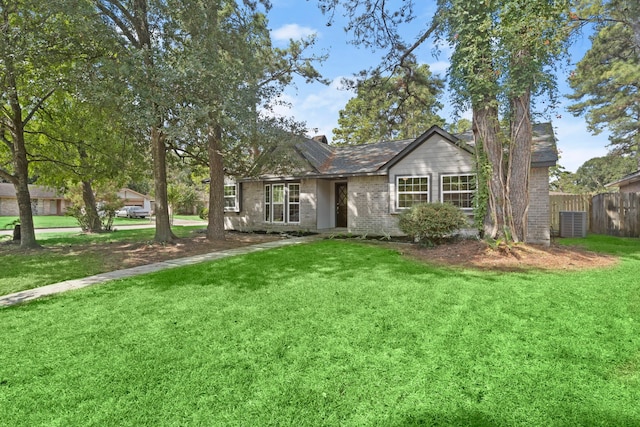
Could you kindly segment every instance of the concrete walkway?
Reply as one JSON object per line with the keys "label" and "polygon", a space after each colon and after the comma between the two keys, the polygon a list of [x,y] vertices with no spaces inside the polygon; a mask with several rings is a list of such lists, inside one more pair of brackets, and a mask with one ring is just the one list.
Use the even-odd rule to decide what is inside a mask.
{"label": "concrete walkway", "polygon": [[78,289],[118,279],[126,278],[172,268],[200,263],[253,252],[309,242],[319,239],[318,235],[286,239],[258,244],[244,247],[181,258],[120,270],[103,273],[85,278],[70,280],[6,295],[0,297],[0,308],[14,305],[30,301],[41,297],[48,296],[71,290]]}

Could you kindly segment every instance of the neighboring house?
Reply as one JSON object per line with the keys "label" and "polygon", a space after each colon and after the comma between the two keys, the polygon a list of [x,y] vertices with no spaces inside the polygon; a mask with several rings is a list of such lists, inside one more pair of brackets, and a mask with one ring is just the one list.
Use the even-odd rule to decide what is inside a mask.
{"label": "neighboring house", "polygon": [[640,192],[640,170],[627,175],[616,181],[605,185],[606,188],[617,187],[621,193],[635,193]]}
{"label": "neighboring house", "polygon": [[123,202],[124,206],[138,206],[142,207],[146,210],[153,213],[153,202],[149,196],[143,194],[127,188],[123,188],[118,191],[117,195]]}
{"label": "neighboring house", "polygon": [[[34,216],[43,215],[64,215],[71,202],[58,192],[47,187],[36,185],[29,185],[29,189],[32,206],[32,211]],[[7,183],[0,183],[0,216],[18,216],[19,213],[17,200],[13,184]],[[141,206],[152,212],[152,200],[147,196],[126,188],[122,188],[118,193],[118,197],[122,199],[124,205],[130,205]]]}
{"label": "neighboring house", "polygon": [[[37,185],[29,185],[29,189],[31,200],[33,215],[63,215],[70,204],[71,203],[56,191],[49,188]],[[19,216],[17,199],[14,186],[10,183],[0,183],[0,216]]]}
{"label": "neighboring house", "polygon": [[[453,136],[435,125],[418,138],[356,146],[336,147],[328,145],[325,138],[306,139],[296,145],[295,150],[302,166],[288,176],[263,176],[257,179],[242,179],[225,182],[225,225],[227,229],[284,231],[291,230],[327,231],[340,230],[356,234],[383,235],[403,235],[398,226],[398,214],[418,203],[442,201],[454,203],[471,216],[475,191],[474,152],[471,135]],[[558,157],[551,123],[535,125],[529,190],[530,200],[527,242],[548,244],[550,240],[549,167],[555,165]]]}

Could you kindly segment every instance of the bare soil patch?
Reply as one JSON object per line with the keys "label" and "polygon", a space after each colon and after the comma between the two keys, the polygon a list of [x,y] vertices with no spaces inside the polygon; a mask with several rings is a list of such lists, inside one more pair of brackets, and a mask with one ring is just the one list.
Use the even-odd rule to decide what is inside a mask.
{"label": "bare soil patch", "polygon": [[[485,270],[511,271],[543,270],[566,271],[614,266],[618,261],[615,257],[591,252],[578,247],[572,247],[553,244],[548,247],[522,244],[502,245],[493,248],[483,241],[475,240],[461,240],[432,247],[425,247],[411,243],[399,242],[368,241],[396,249],[405,256],[428,263],[438,265],[469,267]],[[152,242],[126,242],[80,245],[61,247],[50,247],[45,250],[65,255],[92,255],[103,261],[103,271],[111,271],[212,252],[221,251],[287,238],[276,234],[227,232],[224,241],[208,241],[204,234],[195,234],[190,237],[178,239],[174,244],[160,244]],[[17,253],[15,245],[0,245],[0,253]]]}
{"label": "bare soil patch", "polygon": [[556,271],[568,271],[607,267],[616,265],[618,261],[615,257],[591,252],[579,247],[552,244],[548,247],[536,245],[522,244],[500,245],[492,248],[487,242],[479,240],[461,240],[430,248],[412,244],[395,244],[401,253],[411,258],[438,265],[458,266],[471,267],[484,270],[511,271],[543,270]]}
{"label": "bare soil patch", "polygon": [[[178,239],[174,244],[161,244],[153,242],[127,242],[95,243],[82,245],[46,247],[44,250],[63,255],[87,255],[102,259],[103,271],[111,271],[191,256],[237,248],[282,239],[283,237],[276,234],[240,233],[230,232],[225,234],[225,241],[208,241],[204,234],[196,234],[192,236]],[[16,253],[21,251],[13,244],[0,245],[0,253]]]}

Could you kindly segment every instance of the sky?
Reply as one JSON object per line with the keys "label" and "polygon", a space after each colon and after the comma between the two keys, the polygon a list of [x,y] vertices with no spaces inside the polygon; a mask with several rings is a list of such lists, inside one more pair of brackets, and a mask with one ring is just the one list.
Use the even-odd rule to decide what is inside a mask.
{"label": "sky", "polygon": [[[343,30],[347,20],[337,12],[333,25],[327,26],[328,18],[321,13],[315,0],[272,0],[272,8],[268,14],[273,44],[278,47],[285,47],[291,39],[297,40],[315,34],[316,42],[311,51],[318,55],[328,54],[328,59],[316,67],[325,79],[330,81],[329,86],[318,83],[306,83],[298,78],[294,87],[287,88],[282,100],[290,104],[290,108],[278,107],[278,113],[306,122],[308,136],[326,135],[331,142],[333,129],[338,127],[339,112],[354,94],[341,88],[341,80],[345,77],[350,77],[362,70],[377,66],[386,52],[368,50],[351,43],[352,37]],[[608,133],[593,135],[587,130],[587,125],[583,117],[575,117],[564,108],[571,102],[564,96],[571,91],[566,81],[571,69],[571,65],[559,72],[558,81],[561,96],[559,107],[539,121],[551,121],[554,127],[560,156],[559,164],[567,170],[573,172],[587,160],[607,155]],[[416,8],[417,19],[412,23],[403,27],[401,31],[408,41],[413,41],[431,18],[435,5],[434,1],[417,1],[422,4]],[[432,73],[445,77],[449,63],[446,48],[437,57],[433,55],[433,44],[428,44],[417,53],[418,63],[428,63]],[[576,39],[571,48],[571,64],[577,63],[590,45],[587,34]],[[455,121],[449,90],[445,90],[440,101],[445,107],[438,113],[449,122]],[[463,117],[472,118],[468,111]]]}

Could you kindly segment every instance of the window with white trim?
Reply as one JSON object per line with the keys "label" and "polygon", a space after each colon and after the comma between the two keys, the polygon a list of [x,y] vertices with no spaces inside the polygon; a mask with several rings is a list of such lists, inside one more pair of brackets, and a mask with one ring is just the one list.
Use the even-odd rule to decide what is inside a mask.
{"label": "window with white trim", "polygon": [[405,177],[397,177],[396,180],[397,195],[396,202],[398,209],[408,209],[415,205],[429,202],[429,176],[407,176]]}
{"label": "window with white trim", "polygon": [[476,176],[472,174],[464,174],[462,175],[441,175],[441,198],[442,202],[449,202],[462,209],[473,209],[473,201],[476,190]]}
{"label": "window with white trim", "polygon": [[237,184],[224,184],[224,212],[238,212],[239,210],[238,188]]}
{"label": "window with white trim", "polygon": [[288,222],[293,223],[298,223],[300,220],[300,184],[288,184]]}
{"label": "window with white trim", "polygon": [[285,184],[272,184],[272,198],[271,202],[272,208],[272,215],[271,222],[285,222],[285,209],[284,211],[285,203]]}
{"label": "window with white trim", "polygon": [[264,218],[265,222],[280,223],[298,223],[300,220],[300,183],[290,183],[288,184],[266,184],[264,194]]}

